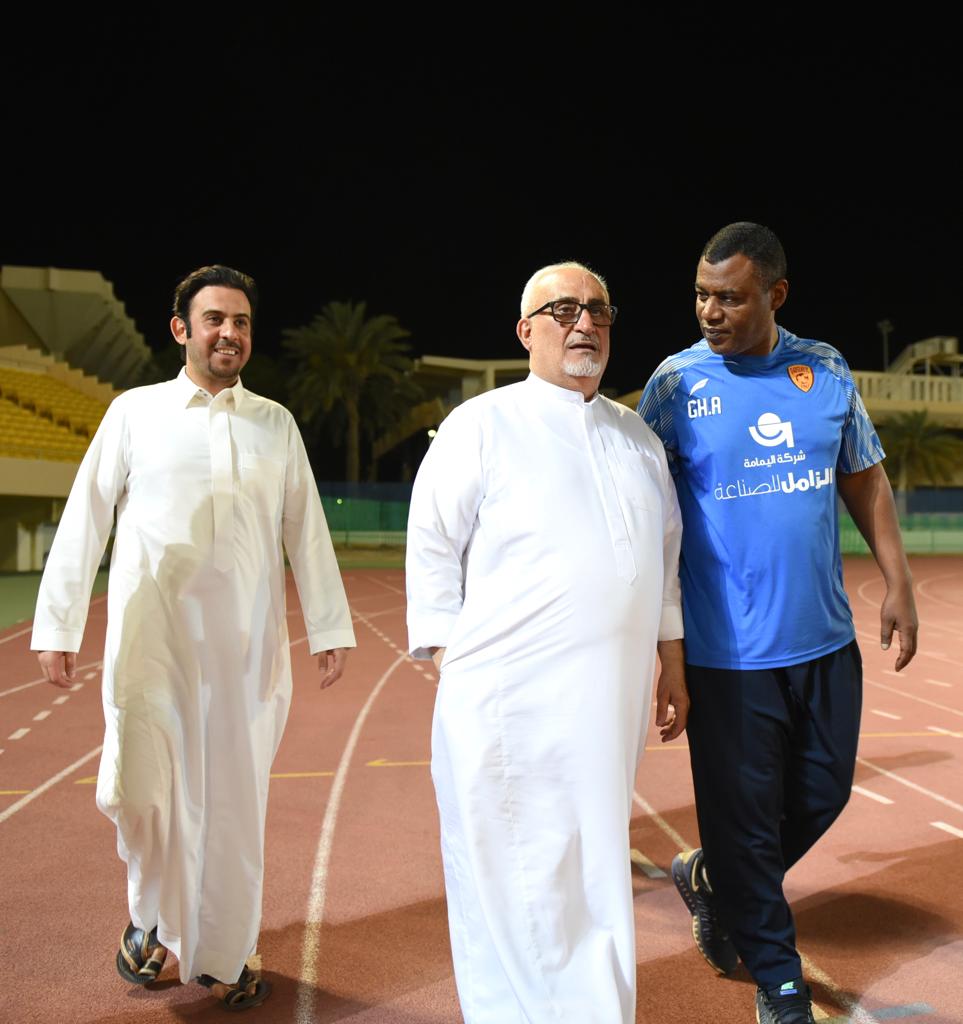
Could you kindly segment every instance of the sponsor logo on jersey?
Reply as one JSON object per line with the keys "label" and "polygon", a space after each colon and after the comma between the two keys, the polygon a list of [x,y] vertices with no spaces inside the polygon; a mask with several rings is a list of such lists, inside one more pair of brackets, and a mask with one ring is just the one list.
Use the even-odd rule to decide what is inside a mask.
{"label": "sponsor logo on jersey", "polygon": [[793,384],[803,392],[808,393],[812,388],[814,381],[814,374],[811,366],[800,364],[794,364],[787,367],[787,372],[789,377]]}
{"label": "sponsor logo on jersey", "polygon": [[721,414],[722,410],[721,398],[717,396],[707,396],[693,397],[696,393],[706,387],[709,379],[705,377],[696,382],[689,391],[689,400],[687,406],[688,418],[699,418],[706,416]]}
{"label": "sponsor logo on jersey", "polygon": [[774,447],[785,444],[789,449],[795,446],[791,421],[782,422],[777,414],[771,412],[767,412],[760,415],[755,425],[750,425],[748,429],[751,437],[756,443],[765,447]]}

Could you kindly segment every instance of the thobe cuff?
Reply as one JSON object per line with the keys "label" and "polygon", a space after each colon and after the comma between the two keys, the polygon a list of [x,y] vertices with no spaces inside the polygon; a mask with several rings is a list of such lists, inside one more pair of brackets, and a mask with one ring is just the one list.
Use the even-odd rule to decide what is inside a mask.
{"label": "thobe cuff", "polygon": [[308,642],[310,653],[316,654],[337,648],[353,648],[357,646],[353,630],[335,630],[308,634]]}
{"label": "thobe cuff", "polygon": [[409,653],[415,660],[432,660],[431,648],[447,647],[460,612],[437,612],[429,615],[421,615],[409,620]]}
{"label": "thobe cuff", "polygon": [[681,607],[677,605],[663,606],[659,629],[658,638],[660,642],[669,640],[682,639],[684,635],[683,619]]}
{"label": "thobe cuff", "polygon": [[30,649],[36,651],[54,651],[74,653],[78,652],[82,642],[83,630],[63,629],[35,627],[32,634]]}

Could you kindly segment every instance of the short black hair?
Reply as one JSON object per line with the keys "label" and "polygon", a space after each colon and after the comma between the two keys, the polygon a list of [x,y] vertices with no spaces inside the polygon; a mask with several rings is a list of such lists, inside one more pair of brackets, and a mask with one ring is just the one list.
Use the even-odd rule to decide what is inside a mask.
{"label": "short black hair", "polygon": [[256,310],[258,296],[257,287],[252,277],[242,272],[226,266],[216,264],[199,268],[186,276],[177,286],[174,293],[173,314],[185,322],[190,337],[190,306],[195,295],[203,288],[209,286],[220,286],[241,290],[248,299],[251,309],[252,321]]}
{"label": "short black hair", "polygon": [[780,241],[770,228],[751,222],[735,222],[724,227],[713,235],[704,247],[701,256],[707,263],[716,264],[738,254],[746,256],[754,265],[757,274],[764,288],[768,290],[778,281],[787,277],[786,256]]}

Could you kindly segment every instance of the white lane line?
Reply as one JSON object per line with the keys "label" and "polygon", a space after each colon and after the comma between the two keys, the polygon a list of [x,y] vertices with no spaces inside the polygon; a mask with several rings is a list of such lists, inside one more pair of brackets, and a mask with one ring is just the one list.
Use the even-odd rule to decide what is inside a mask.
{"label": "white lane line", "polygon": [[908,678],[901,672],[896,672],[895,670],[887,669],[883,669],[882,672],[886,675],[898,678]]}
{"label": "white lane line", "polygon": [[963,839],[963,829],[960,829],[941,821],[937,821],[929,823],[934,827],[942,830],[958,838]]}
{"label": "white lane line", "polygon": [[870,709],[872,714],[892,720],[898,721],[902,720],[901,716],[877,709]]}
{"label": "white lane line", "polygon": [[33,717],[33,721],[42,721],[48,717],[49,717],[52,712],[49,710],[42,710]]}
{"label": "white lane line", "polygon": [[[958,662],[954,657],[950,657],[941,651],[935,651],[925,646],[916,651],[916,665],[920,664],[919,658],[927,657],[938,662],[943,662],[958,669]],[[868,646],[878,647],[880,642],[878,633],[874,634],[856,627],[856,636]],[[893,641],[893,647],[888,654],[895,655],[899,641],[897,636]],[[901,671],[900,676],[906,675]],[[959,634],[963,638],[963,631]]]}
{"label": "white lane line", "polygon": [[[33,631],[33,624],[30,625],[16,633],[15,633],[0,639],[0,644],[4,644]],[[100,603],[106,601],[106,594],[102,594],[90,602],[88,607],[91,608]]]}
{"label": "white lane line", "polygon": [[27,735],[30,731],[30,727],[26,727],[18,729],[7,737],[10,740],[18,740],[23,737]]}
{"label": "white lane line", "polygon": [[[5,697],[41,684],[51,685],[45,677],[44,677],[19,685],[4,691],[0,691],[0,698]],[[77,671],[83,671],[91,666],[100,665],[99,661],[78,667]]]}
{"label": "white lane line", "polygon": [[963,814],[963,806],[939,794],[875,764],[861,757],[857,757],[856,762],[915,791]]}
{"label": "white lane line", "polygon": [[37,787],[0,813],[0,824],[5,821],[35,799],[71,774],[88,761],[99,755],[102,750],[102,745],[94,749]]}
{"label": "white lane line", "polygon": [[70,688],[71,692],[76,692],[83,688],[84,684],[80,682],[73,684]]}
{"label": "white lane line", "polygon": [[889,805],[893,804],[893,800],[861,787],[857,785],[853,785],[850,789],[854,792],[885,805]]}
{"label": "white lane line", "polygon": [[54,699],[52,702],[55,705],[61,705],[67,702],[70,698],[69,694],[65,694]]}
{"label": "white lane line", "polygon": [[951,683],[940,680],[930,678],[926,678],[923,682],[941,687],[948,688],[952,687]]}
{"label": "white lane line", "polygon": [[647,877],[655,879],[667,877],[667,874],[637,849],[632,848],[630,851],[630,859],[633,865],[637,866]]}
{"label": "white lane line", "polygon": [[394,593],[404,596],[406,596],[405,591],[388,584],[376,577],[367,577],[373,582]]}
{"label": "white lane line", "polygon": [[404,611],[406,609],[406,605],[399,605],[386,609],[371,613],[366,613],[368,619],[372,619],[377,617],[396,613],[400,611]]}
{"label": "white lane line", "polygon": [[320,949],[320,934],[327,889],[328,871],[337,819],[349,765],[366,719],[375,701],[395,669],[405,661],[405,656],[400,656],[386,671],[378,681],[358,714],[340,760],[331,788],[316,852],[306,916],[306,923],[297,993],[297,1001],[295,1018],[298,1024],[312,1024],[316,1019],[314,1006]]}
{"label": "white lane line", "polygon": [[670,839],[679,850],[684,853],[693,849],[676,830],[636,791],[633,791],[633,801],[652,818],[655,823]]}
{"label": "white lane line", "polygon": [[944,605],[956,611],[960,611],[962,606],[958,603],[954,603],[930,593],[927,587],[932,584],[947,579],[958,580],[959,576],[958,572],[953,572],[930,577],[918,583],[916,588],[918,593],[924,595],[927,599],[936,603]]}
{"label": "white lane line", "polygon": [[90,680],[97,677],[97,672],[92,671],[85,674],[84,677],[85,680]]}
{"label": "white lane line", "polygon": [[950,730],[937,726],[930,725],[926,728],[932,732],[942,735],[951,736],[949,737],[959,738],[963,737],[963,733]]}
{"label": "white lane line", "polygon": [[963,718],[963,710],[946,706],[908,692],[885,685],[865,678],[864,682],[876,687],[901,696],[914,701]]}

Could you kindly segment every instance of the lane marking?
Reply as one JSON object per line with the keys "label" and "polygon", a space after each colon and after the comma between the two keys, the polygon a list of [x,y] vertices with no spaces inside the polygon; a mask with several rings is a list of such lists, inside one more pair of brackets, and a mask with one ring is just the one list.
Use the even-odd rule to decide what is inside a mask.
{"label": "lane marking", "polygon": [[69,694],[66,694],[56,698],[51,702],[55,705],[61,705],[67,702],[70,698]]}
{"label": "lane marking", "polygon": [[406,610],[406,605],[399,605],[394,607],[371,613],[366,613],[368,618],[375,618],[381,616],[395,613]]}
{"label": "lane marking", "polygon": [[898,721],[902,720],[902,716],[876,709],[870,709],[870,712],[876,715],[892,720]]}
{"label": "lane marking", "polygon": [[43,721],[53,713],[49,710],[42,710],[33,717],[33,721]]}
{"label": "lane marking", "polygon": [[406,597],[405,591],[397,588],[386,583],[380,579],[372,576],[373,577],[367,577],[372,581],[392,592]]}
{"label": "lane marking", "polygon": [[947,688],[951,688],[953,684],[952,683],[930,678],[926,678],[923,682],[941,687]]}
{"label": "lane marking", "polygon": [[88,776],[74,781],[76,785],[84,785],[95,784],[97,781],[97,775]]}
{"label": "lane marking", "polygon": [[[917,648],[916,659],[923,657],[927,657],[939,662],[945,663],[954,667],[958,667],[958,661],[940,651],[933,651],[925,648],[921,649]],[[880,641],[878,633],[873,634],[856,627],[855,632],[858,639],[865,641],[867,645],[878,647]],[[894,643],[898,648],[898,639]],[[902,676],[906,674],[902,672],[898,674]],[[963,638],[963,631],[959,634]],[[880,652],[884,654],[887,652]]]}
{"label": "lane marking", "polygon": [[301,772],[271,773],[270,778],[273,779],[296,778],[330,777],[335,775],[335,771],[305,771]]}
{"label": "lane marking", "polygon": [[90,680],[97,677],[98,672],[92,671],[85,674],[84,677],[85,680]]}
{"label": "lane marking", "polygon": [[863,681],[887,691],[951,714],[963,717],[963,711],[955,708],[949,707],[890,686],[867,679]]}
{"label": "lane marking", "polygon": [[1,824],[24,807],[58,783],[67,777],[84,764],[101,753],[103,745],[100,745],[46,781],[0,813],[0,824]]}
{"label": "lane marking", "polygon": [[963,806],[945,797],[881,767],[861,757],[857,757],[856,762],[911,789],[963,814]]}
{"label": "lane marking", "polygon": [[927,728],[931,732],[956,738],[963,738],[963,733],[959,732],[955,732],[938,726],[932,726],[927,726]]}
{"label": "lane marking", "polygon": [[27,735],[30,731],[30,727],[23,727],[18,729],[7,737],[10,740],[18,740],[23,737]]}
{"label": "lane marking", "polygon": [[320,946],[321,926],[327,892],[328,869],[333,845],[333,838],[349,765],[366,719],[377,698],[393,673],[406,660],[403,654],[388,668],[375,685],[357,716],[341,757],[329,795],[315,857],[305,921],[305,931],[298,982],[295,1018],[298,1024],[312,1024],[316,1019],[314,1007]]}
{"label": "lane marking", "polygon": [[84,684],[79,682],[74,684],[69,688],[73,693],[82,689]]}
{"label": "lane marking", "polygon": [[410,761],[391,761],[381,758],[366,763],[366,767],[375,767],[379,768],[384,767],[421,766],[426,766],[430,764],[430,760]]}
{"label": "lane marking", "polygon": [[885,805],[890,805],[895,802],[891,799],[861,787],[857,785],[853,785],[851,788],[853,792],[858,793],[863,796],[871,799]]}
{"label": "lane marking", "polygon": [[[16,633],[0,639],[0,644],[4,644],[33,631],[33,622],[32,624]],[[88,610],[98,604],[103,603],[106,599],[106,593],[100,595],[89,602]]]}
{"label": "lane marking", "polygon": [[692,849],[679,832],[672,827],[637,791],[633,791],[633,801],[648,814],[662,831],[670,838],[673,843],[681,852],[686,853]]}
{"label": "lane marking", "polygon": [[[21,684],[4,691],[0,691],[0,698],[5,697],[41,684],[51,685],[44,676],[26,683]],[[100,664],[100,662],[92,662],[79,667],[75,671],[80,672],[86,669]]]}
{"label": "lane marking", "polygon": [[668,877],[666,872],[659,868],[648,858],[637,849],[633,848],[630,851],[630,859],[633,865],[637,866],[647,877],[655,879]]}
{"label": "lane marking", "polygon": [[31,791],[28,790],[19,789],[11,789],[7,790],[0,790],[0,795],[16,795],[25,794]]}
{"label": "lane marking", "polygon": [[[893,1020],[932,1014],[936,1012],[933,1007],[925,1003],[915,1003],[902,1006],[886,1007],[874,1011],[875,1017],[879,1021]],[[851,1019],[848,1014],[841,1016],[835,1016],[826,1019],[825,1024],[850,1024]]]}
{"label": "lane marking", "polygon": [[958,838],[963,839],[963,830],[941,821],[936,821],[929,823],[934,827],[942,830]]}

